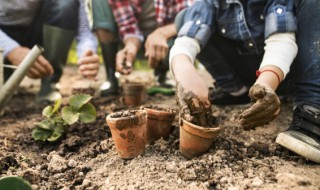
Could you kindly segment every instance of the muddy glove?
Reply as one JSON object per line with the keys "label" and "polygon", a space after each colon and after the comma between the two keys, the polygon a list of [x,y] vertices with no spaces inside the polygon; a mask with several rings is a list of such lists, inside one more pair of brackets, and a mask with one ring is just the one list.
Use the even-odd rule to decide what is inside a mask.
{"label": "muddy glove", "polygon": [[177,102],[180,108],[180,117],[181,117],[187,121],[201,126],[208,126],[207,120],[208,121],[207,115],[212,115],[212,113],[211,106],[209,102],[205,102],[200,100],[192,91],[185,92],[184,89],[179,82],[177,85],[177,92],[176,94]]}
{"label": "muddy glove", "polygon": [[239,117],[240,123],[245,129],[249,129],[254,127],[256,126],[263,125],[274,119],[279,113],[280,111],[280,104],[281,104],[279,99],[275,92],[270,88],[257,84],[255,84],[250,88],[249,95],[254,104],[247,109],[242,112]]}

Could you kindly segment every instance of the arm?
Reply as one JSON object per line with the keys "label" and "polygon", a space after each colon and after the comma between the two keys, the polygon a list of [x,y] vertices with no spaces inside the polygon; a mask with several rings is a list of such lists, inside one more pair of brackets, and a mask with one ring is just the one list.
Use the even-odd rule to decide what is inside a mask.
{"label": "arm", "polygon": [[[116,67],[119,72],[123,74],[130,74],[132,70],[132,66],[138,52],[141,47],[143,40],[144,40],[143,35],[138,26],[138,21],[136,17],[133,9],[131,3],[135,3],[128,0],[116,1],[118,0],[109,0],[109,3],[115,17],[117,23],[120,36],[123,40],[124,44],[124,48],[117,53],[116,62]],[[138,8],[142,8],[137,6]]]}
{"label": "arm", "polygon": [[80,0],[79,17],[79,23],[77,41],[77,51],[79,59],[78,61],[79,69],[80,73],[85,77],[91,79],[96,79],[96,76],[98,72],[99,66],[99,58],[97,54],[96,55],[97,47],[97,42],[95,37],[90,30],[89,24],[88,20],[86,16],[85,7],[84,1]]}
{"label": "arm", "polygon": [[162,60],[167,56],[168,50],[168,45],[167,43],[168,39],[169,39],[177,34],[176,28],[174,24],[168,24],[170,25],[163,26],[158,28],[149,35],[148,36],[146,41],[145,46],[146,51],[144,55],[148,57],[148,63],[151,68],[155,68],[159,63]]}
{"label": "arm", "polygon": [[297,46],[295,42],[295,37],[293,33],[280,33],[278,34],[272,34],[266,41],[265,52],[264,57],[259,70],[261,74],[259,75],[255,84],[250,88],[249,95],[254,103],[253,105],[243,112],[240,116],[240,123],[246,128],[251,128],[258,125],[262,125],[270,121],[278,115],[280,111],[280,101],[275,91],[288,72],[291,65],[296,55],[298,50]]}
{"label": "arm", "polygon": [[[30,51],[30,49],[29,48],[20,46],[21,45],[11,38],[1,30],[0,31],[0,47],[4,47],[4,57],[8,59],[13,65],[17,65],[18,66],[27,55]],[[27,74],[28,77],[35,79],[44,77],[53,74],[53,69],[49,62],[41,55],[37,58],[37,60],[36,61],[30,69]]]}

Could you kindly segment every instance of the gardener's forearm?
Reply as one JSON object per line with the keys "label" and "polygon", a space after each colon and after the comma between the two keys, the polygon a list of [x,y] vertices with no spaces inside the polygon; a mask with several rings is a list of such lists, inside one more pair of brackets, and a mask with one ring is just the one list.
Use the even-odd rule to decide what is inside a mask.
{"label": "gardener's forearm", "polygon": [[164,26],[163,26],[156,29],[156,31],[160,33],[161,34],[167,38],[165,39],[168,39],[177,35],[177,31],[175,25],[176,24],[169,24]]}
{"label": "gardener's forearm", "polygon": [[0,49],[1,47],[3,49],[3,53],[4,57],[7,57],[10,52],[14,49],[20,46],[16,41],[11,38],[5,33],[0,29]]}

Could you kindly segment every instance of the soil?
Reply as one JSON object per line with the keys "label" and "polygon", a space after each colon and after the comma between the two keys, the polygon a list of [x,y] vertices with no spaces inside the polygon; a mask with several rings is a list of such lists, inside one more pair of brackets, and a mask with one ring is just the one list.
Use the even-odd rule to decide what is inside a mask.
{"label": "soil", "polygon": [[176,110],[169,107],[164,107],[156,105],[145,105],[147,106],[142,106],[141,109],[145,108],[154,109],[152,110],[162,111],[170,113],[174,113],[178,112]]}
{"label": "soil", "polygon": [[[102,98],[95,97],[94,101],[98,111],[97,121],[92,124],[81,124],[69,126],[67,133],[58,141],[53,143],[34,141],[31,136],[31,132],[37,122],[42,121],[41,111],[45,105],[38,105],[34,102],[35,94],[39,89],[39,81],[25,79],[0,118],[0,177],[12,175],[18,175],[23,177],[31,183],[34,189],[48,190],[59,189],[65,190],[128,189],[226,189],[230,190],[245,189],[295,189],[320,190],[320,166],[313,163],[281,147],[274,142],[278,133],[285,130],[291,122],[292,106],[290,102],[282,102],[281,111],[278,117],[267,125],[251,130],[244,130],[234,121],[241,111],[249,105],[235,106],[213,107],[213,114],[223,119],[222,131],[210,149],[207,154],[188,160],[179,153],[179,131],[178,118],[174,122],[174,130],[167,140],[161,139],[151,145],[147,145],[144,155],[128,160],[120,159],[116,151],[109,128],[105,120],[106,116],[111,113],[128,109],[124,104],[121,96]],[[87,88],[92,87],[97,89],[105,77],[102,67],[98,82],[90,82],[78,75],[75,67],[67,66],[61,81],[61,90],[64,104],[73,91],[69,86]],[[165,96],[158,94],[146,98],[145,105],[150,105],[162,104],[178,108],[174,96]],[[152,72],[138,71],[127,77],[147,82],[154,81]],[[211,80],[204,71],[200,70],[204,76],[211,84]]]}

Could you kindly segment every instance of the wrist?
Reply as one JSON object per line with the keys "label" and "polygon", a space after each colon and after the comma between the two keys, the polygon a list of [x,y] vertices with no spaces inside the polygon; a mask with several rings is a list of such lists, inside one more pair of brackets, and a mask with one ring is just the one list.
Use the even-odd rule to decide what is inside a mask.
{"label": "wrist", "polygon": [[268,66],[264,67],[256,72],[257,78],[256,84],[260,84],[264,86],[266,86],[274,90],[278,89],[277,88],[280,84],[283,79],[284,75],[282,71],[277,67],[273,66]]}
{"label": "wrist", "polygon": [[161,27],[158,28],[154,31],[157,32],[163,36],[167,39],[168,39],[176,35],[177,33],[176,28],[174,24],[171,24]]}

